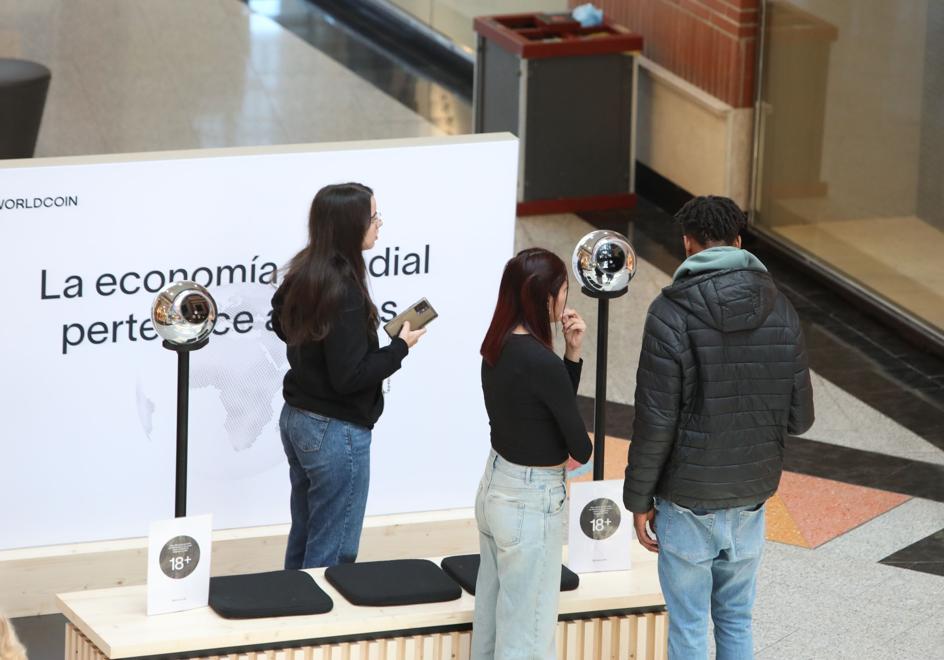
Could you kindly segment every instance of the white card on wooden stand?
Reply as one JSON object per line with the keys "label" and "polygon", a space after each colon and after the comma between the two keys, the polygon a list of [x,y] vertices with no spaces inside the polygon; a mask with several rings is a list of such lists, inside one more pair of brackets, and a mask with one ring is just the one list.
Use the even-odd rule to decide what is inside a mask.
{"label": "white card on wooden stand", "polygon": [[200,515],[152,522],[150,526],[148,554],[147,591],[147,615],[174,612],[208,606],[212,532],[211,515]]}
{"label": "white card on wooden stand", "polygon": [[627,570],[631,567],[630,545],[633,541],[633,516],[622,506],[622,479],[586,482],[572,482],[570,488],[568,568],[578,573]]}

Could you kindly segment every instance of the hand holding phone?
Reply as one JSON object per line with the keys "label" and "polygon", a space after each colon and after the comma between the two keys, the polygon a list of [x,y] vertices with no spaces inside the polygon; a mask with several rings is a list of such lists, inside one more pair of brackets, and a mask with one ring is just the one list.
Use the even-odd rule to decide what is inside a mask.
{"label": "hand holding phone", "polygon": [[[426,298],[422,298],[386,324],[385,323],[384,329],[391,338],[400,336],[412,346],[401,333],[405,323],[409,323],[410,332],[415,333],[422,329],[430,322],[439,316]],[[417,340],[422,333],[416,335]]]}
{"label": "hand holding phone", "polygon": [[401,327],[398,337],[404,340],[409,348],[412,348],[418,341],[420,337],[426,333],[426,329],[422,328],[415,331],[411,329],[411,325],[409,321],[405,321]]}

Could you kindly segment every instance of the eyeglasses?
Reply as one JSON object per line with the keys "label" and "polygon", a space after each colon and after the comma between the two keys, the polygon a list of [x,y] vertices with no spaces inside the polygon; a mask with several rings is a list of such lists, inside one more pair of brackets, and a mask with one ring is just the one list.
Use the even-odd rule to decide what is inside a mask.
{"label": "eyeglasses", "polygon": [[383,217],[381,213],[377,210],[370,218],[370,223],[376,223],[378,228],[383,226]]}

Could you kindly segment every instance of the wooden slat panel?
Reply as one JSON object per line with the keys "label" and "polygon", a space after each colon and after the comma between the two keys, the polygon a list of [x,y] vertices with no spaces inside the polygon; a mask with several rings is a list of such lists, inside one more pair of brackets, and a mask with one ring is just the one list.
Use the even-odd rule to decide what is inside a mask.
{"label": "wooden slat panel", "polygon": [[581,660],[591,660],[597,657],[595,654],[596,640],[595,638],[596,632],[595,620],[590,619],[582,621],[583,643],[581,646],[582,651]]}
{"label": "wooden slat panel", "polygon": [[620,622],[620,660],[636,660],[637,656],[636,652],[637,642],[636,630],[637,622],[637,617],[633,616],[623,618]]}
{"label": "wooden slat panel", "polygon": [[577,622],[573,621],[569,621],[558,625],[564,625],[566,628],[566,647],[564,657],[569,659],[574,658],[579,658],[579,651],[582,639],[581,640],[580,629]]}
{"label": "wooden slat panel", "polygon": [[600,631],[600,642],[599,647],[600,651],[599,660],[614,660],[613,651],[613,624],[614,618],[612,617],[601,620]]}
{"label": "wooden slat panel", "polygon": [[646,660],[656,660],[655,651],[656,635],[655,614],[651,613],[647,613],[645,616],[646,640],[645,655]]}
{"label": "wooden slat panel", "polygon": [[[664,660],[667,656],[667,615],[663,613],[651,613],[643,615],[627,615],[615,617],[574,620],[559,623],[556,635],[558,658],[566,660]],[[431,635],[406,637],[291,649],[282,649],[219,657],[209,656],[200,660],[470,660],[471,633],[466,631]],[[108,660],[72,623],[67,623],[65,639],[65,660]]]}
{"label": "wooden slat panel", "polygon": [[668,635],[668,618],[667,614],[663,613],[656,616],[657,627],[656,634],[656,645],[655,652],[656,658],[667,658],[668,653],[667,649]]}
{"label": "wooden slat panel", "polygon": [[471,632],[462,632],[459,636],[459,644],[458,649],[459,653],[457,655],[458,660],[470,660],[471,644]]}

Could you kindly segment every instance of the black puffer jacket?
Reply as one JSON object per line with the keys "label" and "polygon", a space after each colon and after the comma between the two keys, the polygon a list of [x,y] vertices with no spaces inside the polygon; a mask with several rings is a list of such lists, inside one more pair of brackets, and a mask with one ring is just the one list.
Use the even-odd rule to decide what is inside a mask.
{"label": "black puffer jacket", "polygon": [[683,279],[666,288],[649,308],[637,377],[635,420],[624,486],[624,503],[629,510],[640,513],[651,510],[653,494],[685,507],[708,510],[760,504],[776,491],[781,476],[785,434],[803,434],[813,423],[812,391],[804,342],[796,311],[765,272],[747,269],[713,271]]}

